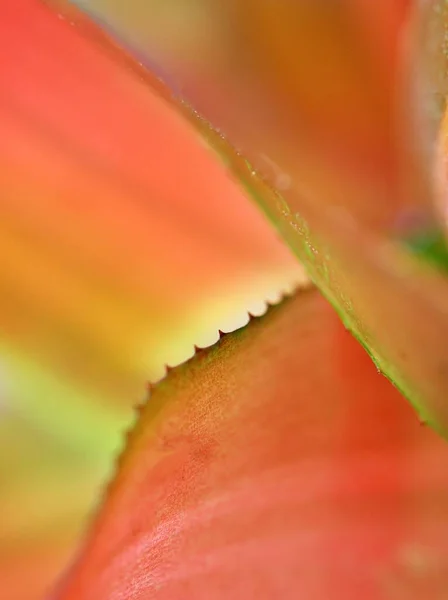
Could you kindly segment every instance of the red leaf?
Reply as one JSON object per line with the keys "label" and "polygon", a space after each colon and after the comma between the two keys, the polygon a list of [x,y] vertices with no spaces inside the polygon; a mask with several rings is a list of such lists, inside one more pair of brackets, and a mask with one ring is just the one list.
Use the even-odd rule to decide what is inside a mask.
{"label": "red leaf", "polygon": [[[307,269],[316,284],[337,309],[345,323],[369,351],[376,364],[397,384],[427,421],[448,436],[448,382],[446,358],[448,284],[446,278],[410,252],[408,242],[435,237],[443,240],[445,226],[433,190],[428,140],[432,141],[434,116],[422,115],[437,95],[443,103],[446,95],[446,12],[443,1],[419,3],[408,0],[373,2],[366,0],[230,0],[198,1],[201,8],[183,20],[182,33],[196,29],[197,35],[175,35],[179,27],[174,6],[165,0],[163,10],[153,10],[154,18],[147,18],[153,4],[146,2],[137,29],[142,47],[166,64],[167,69],[181,82],[183,95],[220,130],[213,141],[227,156],[262,209],[269,215]],[[102,12],[104,20],[125,33],[126,28],[113,18],[121,9],[116,6]],[[250,162],[247,166],[220,139],[224,134]],[[258,173],[285,197],[271,193],[256,182]],[[94,0],[92,11],[106,3]],[[185,10],[189,2],[176,0]],[[138,3],[130,5],[140,16]]]}
{"label": "red leaf", "polygon": [[190,362],[173,370],[151,394],[118,468],[118,473],[81,556],[55,596],[58,600],[243,599],[300,598],[304,600],[359,600],[420,599],[442,600],[446,592],[448,544],[448,446],[428,428],[422,428],[407,403],[377,371],[360,348],[338,322],[330,307],[315,291],[303,292],[240,331],[224,337],[214,349],[200,351]]}
{"label": "red leaf", "polygon": [[129,397],[137,395],[145,376],[154,374],[159,339],[166,340],[174,327],[186,329],[196,305],[213,300],[223,294],[229,280],[238,281],[244,298],[251,283],[264,294],[293,279],[297,272],[292,259],[255,208],[247,201],[196,133],[162,97],[162,85],[68,4],[35,0],[0,0],[0,218],[0,281],[6,292],[2,294],[0,323],[7,339],[38,361],[51,363],[54,369],[101,391],[98,395]]}
{"label": "red leaf", "polygon": [[[0,596],[8,600],[35,599],[49,585],[73,548],[98,483],[102,479],[124,422],[132,418],[131,406],[139,398],[148,378],[160,373],[171,352],[190,353],[201,334],[241,314],[250,302],[282,288],[301,271],[256,209],[245,198],[194,130],[165,102],[160,83],[79,14],[71,4],[36,0],[0,0],[0,349],[1,373],[0,422],[2,429],[0,452],[6,457],[0,466]],[[30,429],[39,431],[38,441],[30,443]],[[209,324],[203,319],[203,305],[207,305]],[[2,412],[6,404],[12,415]],[[52,450],[43,451],[46,442]]]}

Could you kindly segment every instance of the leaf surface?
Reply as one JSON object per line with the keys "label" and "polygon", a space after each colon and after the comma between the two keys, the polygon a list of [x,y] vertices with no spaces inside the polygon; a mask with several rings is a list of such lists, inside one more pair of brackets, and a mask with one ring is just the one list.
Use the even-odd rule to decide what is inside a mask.
{"label": "leaf surface", "polygon": [[[163,363],[185,359],[195,340],[288,285],[301,275],[288,253],[263,219],[257,214],[191,127],[161,98],[160,84],[69,5],[28,0],[0,2],[0,98],[0,180],[1,200],[0,265],[2,345],[13,369],[17,361],[28,361],[83,390],[78,399],[96,396],[98,404],[127,403],[138,394],[144,380],[162,375]],[[200,320],[205,306],[209,306],[209,323]]]}
{"label": "leaf surface", "polygon": [[332,309],[315,290],[301,292],[241,330],[225,336],[215,347],[200,351],[189,362],[174,369],[153,389],[119,463],[118,472],[79,559],[54,596],[58,600],[107,600],[267,598],[399,600],[442,599],[446,591],[448,515],[447,445],[430,429],[421,426],[409,406],[391,384],[377,372],[365,353],[340,324]]}
{"label": "leaf surface", "polygon": [[[424,5],[435,13],[431,19],[418,3],[405,0],[372,3],[361,0],[316,1],[262,0],[194,2],[195,10],[188,10],[189,2],[144,3],[131,2],[125,19],[119,4],[108,0],[95,0],[88,8],[130,43],[135,43],[142,55],[162,64],[174,84],[201,115],[212,123],[217,133],[196,121],[202,131],[219,150],[264,212],[272,219],[310,275],[375,362],[415,405],[421,416],[446,436],[448,429],[448,382],[446,358],[448,283],[431,251],[420,252],[428,240],[439,239],[445,269],[447,260],[445,210],[433,192],[434,126],[440,119],[428,116],[428,104],[445,103],[447,70],[444,49],[447,13],[442,1]],[[186,10],[182,28],[177,19],[178,11]],[[260,176],[276,193],[257,182]],[[222,141],[223,135],[233,147]]]}
{"label": "leaf surface", "polygon": [[36,600],[55,577],[71,552],[120,441],[124,427],[133,419],[132,406],[140,399],[147,380],[162,376],[166,363],[175,364],[193,354],[193,342],[214,343],[218,327],[230,329],[240,326],[249,308],[289,287],[303,273],[275,233],[246,199],[198,135],[161,96],[160,83],[69,5],[33,0],[0,0],[0,453],[0,545],[0,596],[12,600]]}

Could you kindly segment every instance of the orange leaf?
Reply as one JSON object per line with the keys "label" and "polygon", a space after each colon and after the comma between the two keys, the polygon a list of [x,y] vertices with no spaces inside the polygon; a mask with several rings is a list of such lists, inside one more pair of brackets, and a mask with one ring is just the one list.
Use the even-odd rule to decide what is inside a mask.
{"label": "orange leaf", "polygon": [[[153,7],[153,18],[141,19],[138,27],[140,48],[164,63],[192,105],[218,129],[213,141],[235,169],[264,212],[268,214],[307,269],[310,276],[337,309],[345,323],[368,350],[378,367],[399,386],[423,417],[446,436],[448,432],[448,377],[445,363],[448,328],[447,310],[448,282],[409,250],[408,242],[434,236],[443,239],[445,228],[433,190],[430,142],[433,124],[425,113],[429,82],[436,71],[446,79],[444,40],[446,13],[441,2],[424,4],[434,8],[436,27],[427,25],[419,3],[403,0],[376,3],[362,0],[307,1],[273,0],[217,0],[198,4],[205,9],[195,12],[184,28],[198,31],[196,36],[174,35],[177,27],[173,7],[167,0],[162,11],[155,10],[156,4],[145,4],[146,11]],[[115,6],[106,9],[107,0],[93,0],[92,8],[125,37],[132,38],[132,29],[125,30],[114,17]],[[248,165],[221,141],[223,134],[248,160]],[[272,193],[256,181],[258,174],[282,195]],[[431,68],[427,59],[428,41],[437,60]],[[213,134],[202,126],[202,132],[213,140]],[[207,35],[201,20],[201,14],[207,23]],[[156,35],[162,22],[164,35]]]}
{"label": "orange leaf", "polygon": [[429,429],[421,426],[398,392],[376,370],[362,350],[338,322],[331,308],[316,291],[303,292],[241,330],[224,337],[215,348],[200,351],[191,361],[173,370],[151,393],[119,465],[119,469],[82,554],[54,597],[58,600],[98,600],[292,598],[336,600],[442,599],[446,592],[448,565],[448,479],[446,469],[448,446]]}
{"label": "orange leaf", "polygon": [[[0,279],[3,289],[0,320],[4,338],[40,363],[47,361],[57,371],[108,398],[134,398],[146,376],[154,376],[171,356],[157,356],[158,341],[187,331],[199,301],[216,306],[215,326],[251,301],[263,298],[294,279],[298,273],[290,256],[187,123],[162,99],[161,84],[69,6],[35,0],[0,1],[0,31],[0,188],[1,192]],[[230,279],[239,286],[229,310],[218,306]]]}
{"label": "orange leaf", "polygon": [[216,331],[221,322],[234,327],[250,305],[288,286],[302,272],[265,221],[258,215],[193,129],[165,102],[160,83],[69,5],[35,0],[0,0],[0,304],[1,428],[0,453],[8,459],[0,461],[0,596],[11,600],[36,598],[50,582],[68,557],[125,425],[133,416],[131,407],[139,398],[148,378],[162,375],[165,362],[180,360],[193,352],[193,342]]}

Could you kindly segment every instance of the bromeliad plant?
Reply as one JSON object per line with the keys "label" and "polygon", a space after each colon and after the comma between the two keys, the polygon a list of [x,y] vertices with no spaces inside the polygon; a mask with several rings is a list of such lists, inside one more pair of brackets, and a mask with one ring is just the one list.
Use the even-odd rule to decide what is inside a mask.
{"label": "bromeliad plant", "polygon": [[[172,73],[183,76],[183,95],[233,141],[234,147],[184,102],[170,96],[162,84],[65,3],[22,0],[11,6],[4,1],[4,38],[26,22],[35,42],[47,38],[72,68],[74,55],[91,92],[110,82],[111,116],[116,98],[127,101],[126,114],[143,124],[156,87],[160,97],[157,106],[177,108],[205,137],[290,244],[315,283],[261,316],[254,316],[243,330],[223,336],[211,349],[198,349],[189,361],[169,371],[164,380],[150,389],[97,515],[76,560],[50,596],[58,600],[300,598],[308,600],[362,598],[368,600],[445,598],[448,580],[448,447],[442,437],[448,430],[446,343],[448,330],[445,231],[443,208],[445,139],[438,115],[428,115],[426,91],[443,92],[444,66],[438,42],[444,27],[445,2],[421,3],[402,0],[375,3],[359,0],[323,2],[252,0],[209,3],[225,18],[232,36],[215,69],[205,48],[199,69],[193,69],[179,48],[169,56]],[[111,177],[117,167],[117,140],[126,141],[127,124],[123,124],[122,137],[109,137],[105,127],[94,136],[88,163],[93,178],[66,198],[76,202],[104,168]],[[81,114],[80,125],[94,132],[102,111],[89,120],[88,97],[73,89],[75,102],[69,103],[52,134],[81,143],[83,128],[72,128],[72,120]],[[24,108],[46,98],[28,96],[26,87],[37,60],[23,61],[16,102],[29,121],[19,121],[26,136],[31,113]],[[3,153],[22,165],[30,140],[10,134]],[[24,186],[40,174],[37,152],[21,182],[4,167],[2,186]],[[141,184],[143,154],[118,155],[133,177],[119,184]],[[434,46],[417,54],[415,40],[426,39],[430,31]],[[422,420],[435,428],[423,426],[398,389],[414,404]],[[101,189],[107,202],[117,191],[111,186]],[[439,146],[429,134],[434,128],[439,131]],[[137,247],[130,260],[142,260]],[[86,69],[94,58],[95,71]],[[49,123],[57,118],[48,110]]]}
{"label": "bromeliad plant", "polygon": [[102,41],[99,32],[73,26],[51,6],[37,0],[0,1],[0,280],[2,287],[0,303],[0,599],[31,600],[40,598],[65,565],[113,468],[112,462],[122,446],[123,433],[135,418],[132,407],[142,400],[148,378],[154,381],[162,376],[165,363],[174,364],[193,354],[193,343],[210,344],[218,339],[218,328],[228,331],[247,321],[247,310],[260,311],[260,298],[278,299],[278,293],[305,279],[297,262],[183,119],[135,74],[129,72],[130,61]]}

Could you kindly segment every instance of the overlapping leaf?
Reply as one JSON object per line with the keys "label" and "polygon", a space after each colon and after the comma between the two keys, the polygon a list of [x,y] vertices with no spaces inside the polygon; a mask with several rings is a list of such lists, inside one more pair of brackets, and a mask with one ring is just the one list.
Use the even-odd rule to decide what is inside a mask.
{"label": "overlapping leaf", "polygon": [[[58,5],[49,6],[36,0],[2,4],[1,37],[2,108],[1,173],[3,322],[4,338],[14,339],[38,358],[48,355],[66,371],[76,369],[72,379],[88,381],[87,392],[96,386],[109,396],[130,397],[136,393],[135,378],[160,375],[148,357],[169,328],[178,332],[188,328],[181,316],[197,301],[215,306],[228,278],[240,279],[241,296],[249,303],[290,283],[297,274],[283,249],[189,128],[150,88],[151,78],[86,23],[73,24],[69,10],[65,18],[57,13]],[[221,320],[230,317],[233,309],[221,309]],[[143,365],[132,359],[138,352]]]}
{"label": "overlapping leaf", "polygon": [[422,427],[403,398],[375,368],[361,348],[341,326],[329,305],[314,291],[305,291],[223,339],[213,348],[200,351],[190,362],[176,368],[151,393],[118,467],[118,473],[80,559],[54,596],[59,600],[114,600],[242,598],[364,599],[369,600],[444,598],[447,583],[448,479],[446,468],[448,447],[431,429]]}
{"label": "overlapping leaf", "polygon": [[[194,107],[217,127],[250,162],[245,172],[240,160],[216,135],[214,143],[228,159],[237,163],[236,170],[263,210],[268,213],[357,338],[366,346],[377,365],[406,393],[424,418],[445,434],[448,428],[448,383],[445,357],[448,285],[446,279],[423,263],[421,249],[428,240],[438,239],[447,255],[440,206],[432,191],[433,164],[424,163],[434,157],[428,145],[430,122],[425,101],[444,98],[446,75],[444,44],[446,9],[441,2],[425,3],[426,10],[434,9],[434,19],[419,10],[420,4],[405,0],[376,3],[348,0],[310,2],[218,0],[200,3],[190,19],[199,23],[202,16],[214,32],[194,38],[170,35],[177,29],[167,4],[161,12],[153,2],[144,4],[154,16],[138,26],[140,48],[163,62]],[[116,28],[120,21],[113,19],[119,5],[99,0],[89,6]],[[261,176],[283,195],[283,201],[255,183],[252,174]],[[435,63],[426,61],[428,40],[437,66],[436,88],[427,88]],[[163,18],[165,37],[154,33]],[[422,17],[438,27],[424,28]],[[187,4],[177,1],[170,8]],[[418,259],[409,248],[418,249]],[[420,68],[430,71],[427,78]]]}
{"label": "overlapping leaf", "polygon": [[192,354],[194,342],[212,343],[218,327],[235,328],[250,307],[290,286],[302,274],[267,224],[257,214],[192,129],[160,98],[157,79],[148,75],[68,5],[34,0],[0,1],[0,416],[2,460],[0,466],[0,596],[13,600],[33,600],[42,594],[69,554],[120,443],[123,429],[133,418],[131,406],[139,401],[148,379],[162,376],[165,361],[174,364]]}

